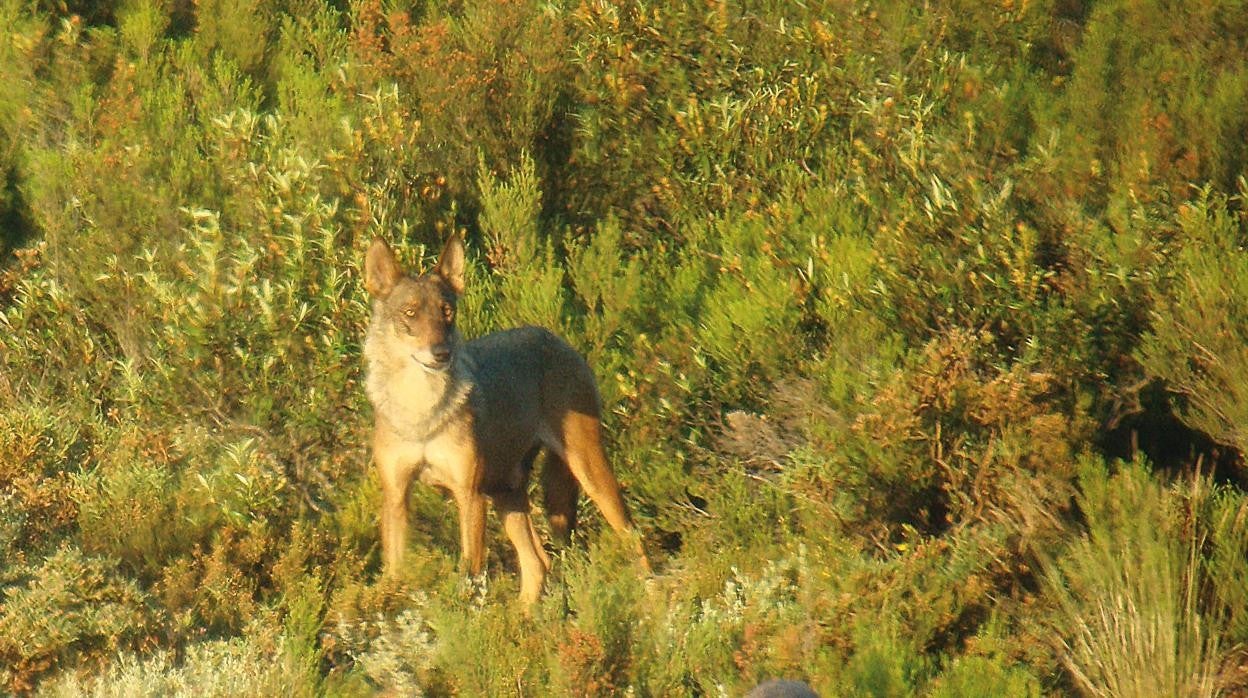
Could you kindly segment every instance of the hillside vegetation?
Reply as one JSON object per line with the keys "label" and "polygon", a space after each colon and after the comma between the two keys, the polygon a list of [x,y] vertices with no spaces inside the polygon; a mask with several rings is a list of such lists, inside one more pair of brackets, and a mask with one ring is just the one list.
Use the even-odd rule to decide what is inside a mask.
{"label": "hillside vegetation", "polygon": [[[722,0],[0,0],[0,692],[59,696],[738,695],[768,677],[803,678],[825,696],[1203,696],[1248,691],[1248,213],[1248,8],[1242,0],[932,0],[925,2]],[[446,236],[462,232],[469,243],[469,282],[459,321],[468,337],[528,322],[557,329],[590,358],[606,401],[609,452],[657,571],[647,579],[588,503],[578,544],[558,554],[545,598],[528,617],[516,606],[516,560],[492,517],[487,576],[462,579],[453,505],[425,487],[413,491],[413,533],[402,579],[382,581],[361,345],[370,305],[362,284],[362,254],[374,235],[390,240],[410,269],[427,268]]]}

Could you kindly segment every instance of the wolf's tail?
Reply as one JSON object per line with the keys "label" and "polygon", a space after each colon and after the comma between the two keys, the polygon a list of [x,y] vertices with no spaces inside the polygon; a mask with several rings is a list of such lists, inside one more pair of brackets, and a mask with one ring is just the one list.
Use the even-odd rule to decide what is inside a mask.
{"label": "wolf's tail", "polygon": [[577,520],[577,511],[580,488],[566,461],[553,453],[548,453],[542,475],[542,483],[544,491],[544,506],[552,536],[559,543],[566,546],[570,541],[572,532],[575,528]]}

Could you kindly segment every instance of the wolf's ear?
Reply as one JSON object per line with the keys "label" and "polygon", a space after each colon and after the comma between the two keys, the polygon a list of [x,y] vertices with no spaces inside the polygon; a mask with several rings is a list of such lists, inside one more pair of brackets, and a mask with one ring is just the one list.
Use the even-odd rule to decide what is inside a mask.
{"label": "wolf's ear", "polygon": [[375,237],[368,250],[365,261],[365,285],[368,292],[375,297],[384,298],[389,294],[402,276],[402,272],[394,253],[384,239],[380,237]]}
{"label": "wolf's ear", "polygon": [[464,274],[465,268],[465,252],[462,240],[457,234],[452,234],[445,245],[435,269],[436,273],[449,284],[456,294],[462,294],[465,286]]}

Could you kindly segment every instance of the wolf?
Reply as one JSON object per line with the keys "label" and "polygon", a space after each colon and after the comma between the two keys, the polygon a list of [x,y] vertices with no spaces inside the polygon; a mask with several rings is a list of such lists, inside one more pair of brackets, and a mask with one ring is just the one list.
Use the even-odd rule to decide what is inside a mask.
{"label": "wolf", "polygon": [[392,575],[402,566],[408,526],[408,495],[413,479],[449,492],[457,507],[461,548],[460,571],[479,576],[483,566],[487,500],[492,502],[519,560],[521,602],[528,607],[539,598],[551,563],[531,520],[527,481],[538,453],[548,453],[542,476],[544,507],[553,537],[566,544],[576,523],[579,492],[582,488],[614,530],[632,542],[647,573],[651,570],[640,539],[631,521],[602,444],[601,401],[594,375],[586,360],[565,341],[546,329],[531,326],[500,331],[465,342],[456,326],[457,301],[464,291],[465,248],[458,235],[451,236],[431,271],[419,276],[405,275],[388,243],[379,236],[372,241],[364,262],[365,287],[374,301],[363,350],[367,367],[366,392],[374,408],[373,459],[382,489],[380,529],[384,574]]}

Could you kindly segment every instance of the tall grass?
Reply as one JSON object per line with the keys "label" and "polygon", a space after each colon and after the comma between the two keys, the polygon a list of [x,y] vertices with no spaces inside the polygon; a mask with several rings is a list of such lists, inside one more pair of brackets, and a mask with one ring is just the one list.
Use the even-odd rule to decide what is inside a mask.
{"label": "tall grass", "polygon": [[1060,557],[1046,563],[1048,589],[1061,610],[1053,630],[1060,639],[1061,661],[1083,693],[1095,696],[1212,696],[1218,694],[1224,607],[1217,595],[1220,587],[1231,579],[1226,570],[1210,572],[1204,556],[1209,540],[1209,522],[1200,519],[1212,492],[1209,478],[1195,475],[1186,482],[1167,487],[1154,478],[1140,462],[1128,464],[1112,475],[1101,465],[1089,459],[1081,470],[1079,504],[1088,528]]}

